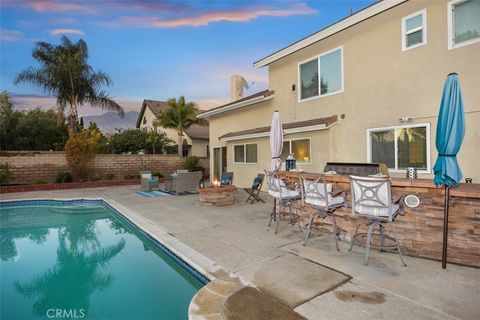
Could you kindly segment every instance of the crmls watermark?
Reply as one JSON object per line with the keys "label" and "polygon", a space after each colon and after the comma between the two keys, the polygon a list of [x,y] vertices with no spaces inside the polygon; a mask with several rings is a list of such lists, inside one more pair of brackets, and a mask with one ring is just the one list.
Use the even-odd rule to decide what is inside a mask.
{"label": "crmls watermark", "polygon": [[58,309],[50,308],[52,309],[48,309],[46,313],[47,317],[53,319],[53,318],[62,319],[81,319],[85,317],[85,310],[83,309]]}

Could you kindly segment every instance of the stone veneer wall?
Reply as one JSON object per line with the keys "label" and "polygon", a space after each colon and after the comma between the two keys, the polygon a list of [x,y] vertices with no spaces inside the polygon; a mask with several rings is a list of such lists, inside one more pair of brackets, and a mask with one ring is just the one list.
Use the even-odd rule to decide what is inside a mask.
{"label": "stone veneer wall", "polygon": [[[444,198],[444,189],[435,187],[431,180],[392,179],[392,188],[393,198],[397,199],[399,195],[415,194],[420,198],[421,202],[420,206],[413,209],[405,206],[405,215],[397,217],[393,225],[387,224],[387,234],[392,235],[391,228],[393,226],[401,245],[402,253],[409,255],[437,260],[441,260],[443,237]],[[462,184],[457,188],[451,189],[450,198],[448,245],[448,262],[471,266],[480,267],[480,184]],[[341,230],[341,238],[350,240],[361,217],[352,217],[351,207],[335,210],[337,224]],[[348,190],[347,197],[350,205],[350,188],[348,176],[328,176],[326,180],[334,184],[334,191],[341,189]],[[306,208],[301,211],[302,223],[307,224],[312,210]],[[331,226],[322,223],[329,220],[316,219],[316,226],[331,231]],[[298,179],[298,173],[287,173],[293,179]]]}
{"label": "stone veneer wall", "polygon": [[[116,179],[124,179],[124,176],[129,175],[137,176],[142,169],[148,170],[162,173],[166,178],[176,169],[181,169],[185,159],[176,155],[150,154],[141,156],[134,154],[127,155],[113,154],[97,154],[91,168],[92,173],[99,174],[103,180],[107,174],[113,174]],[[55,182],[56,177],[58,172],[65,171],[71,172],[63,152],[2,152],[0,155],[0,164],[8,163],[13,173],[13,178],[9,183],[16,184],[27,184],[31,183],[36,179],[43,179],[49,182]],[[209,171],[209,158],[200,158],[199,165],[205,167],[207,175]]]}

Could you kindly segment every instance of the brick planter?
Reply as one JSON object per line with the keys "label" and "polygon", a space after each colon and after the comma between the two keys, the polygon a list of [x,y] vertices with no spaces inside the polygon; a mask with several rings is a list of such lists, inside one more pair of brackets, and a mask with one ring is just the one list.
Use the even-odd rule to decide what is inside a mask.
{"label": "brick planter", "polygon": [[199,205],[216,206],[223,206],[232,205],[234,202],[234,195],[236,191],[237,187],[232,185],[230,186],[221,186],[217,188],[213,187],[195,188],[199,195]]}
{"label": "brick planter", "polygon": [[35,191],[70,189],[91,188],[102,187],[115,186],[132,185],[136,185],[140,184],[140,179],[132,179],[130,180],[107,180],[101,181],[83,182],[61,183],[38,184],[24,185],[0,186],[0,193],[28,192]]}

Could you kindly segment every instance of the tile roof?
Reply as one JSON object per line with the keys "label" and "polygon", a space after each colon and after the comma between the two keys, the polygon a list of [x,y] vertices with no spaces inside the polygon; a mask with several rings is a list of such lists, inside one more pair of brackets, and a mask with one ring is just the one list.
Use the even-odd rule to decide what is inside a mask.
{"label": "tile roof", "polygon": [[[312,126],[324,124],[327,128],[328,127],[338,121],[337,115],[332,115],[332,116],[301,121],[289,123],[284,123],[282,126],[284,130],[307,127]],[[233,132],[228,133],[218,138],[220,139],[246,135],[262,133],[266,133],[270,131],[270,126],[264,126],[266,127],[261,127],[239,131]]]}
{"label": "tile roof", "polygon": [[208,140],[209,138],[209,128],[208,124],[206,125],[193,124],[185,130],[185,132],[190,138],[195,139]]}

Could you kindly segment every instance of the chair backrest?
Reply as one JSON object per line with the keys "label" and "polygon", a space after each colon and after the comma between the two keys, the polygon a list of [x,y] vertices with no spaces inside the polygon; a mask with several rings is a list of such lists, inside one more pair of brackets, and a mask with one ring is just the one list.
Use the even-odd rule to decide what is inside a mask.
{"label": "chair backrest", "polygon": [[141,180],[148,179],[152,179],[152,175],[150,171],[142,171],[141,170],[140,175]]}
{"label": "chair backrest", "polygon": [[221,177],[220,184],[223,185],[231,185],[233,181],[233,172],[224,172]]}
{"label": "chair backrest", "polygon": [[394,212],[392,209],[391,186],[391,180],[388,178],[378,178],[368,177],[350,176],[352,208],[352,214],[357,216],[357,214],[366,216],[375,217],[388,218],[389,221],[392,221],[392,216]]}
{"label": "chair backrest", "polygon": [[325,182],[322,175],[318,175],[312,180],[307,178],[301,175],[302,189],[301,187],[302,195],[302,206],[307,203],[309,204],[327,208],[329,207],[329,203],[332,199],[331,191],[332,193],[332,184]]}
{"label": "chair backrest", "polygon": [[265,175],[267,179],[268,191],[268,193],[272,196],[276,198],[283,198],[282,193],[286,193],[286,185],[282,179],[280,179],[280,178],[277,171],[265,171]]}
{"label": "chair backrest", "polygon": [[265,176],[265,174],[261,173],[259,173],[254,179],[251,189],[254,190],[258,190],[262,188]]}

